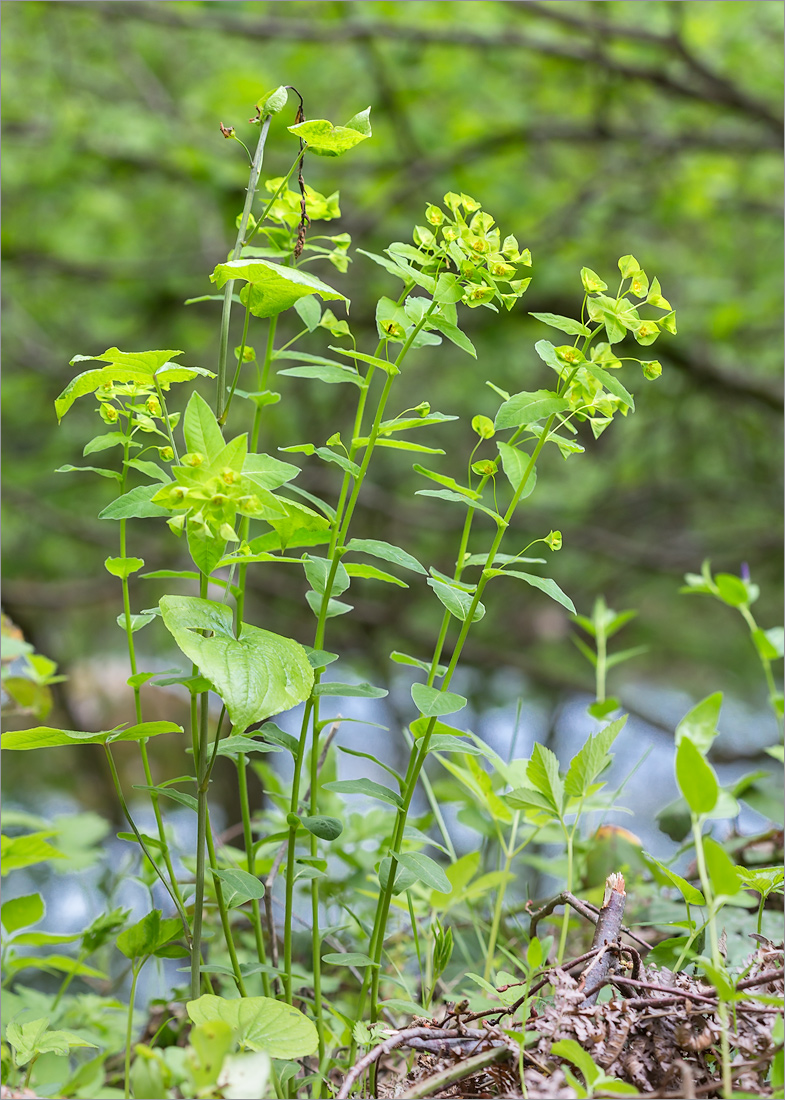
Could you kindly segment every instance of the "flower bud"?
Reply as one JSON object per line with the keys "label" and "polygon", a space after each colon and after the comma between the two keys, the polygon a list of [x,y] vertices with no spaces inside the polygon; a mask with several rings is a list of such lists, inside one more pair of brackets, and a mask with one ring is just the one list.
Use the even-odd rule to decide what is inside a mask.
{"label": "flower bud", "polygon": [[430,203],[426,208],[425,215],[428,222],[435,226],[440,226],[444,220],[444,214],[438,207]]}
{"label": "flower bud", "polygon": [[159,454],[162,460],[167,461],[172,461],[174,458],[174,452],[171,446],[165,446],[159,448]]}
{"label": "flower bud", "polygon": [[472,429],[478,434],[481,439],[491,439],[495,434],[494,424],[489,417],[482,415],[476,415],[471,422]]}
{"label": "flower bud", "polygon": [[219,537],[228,541],[239,541],[239,538],[231,525],[227,523],[223,523],[218,531]]}
{"label": "flower bud", "polygon": [[648,380],[654,380],[660,377],[662,373],[662,367],[660,361],[642,361],[641,364],[644,376]]}
{"label": "flower bud", "polygon": [[158,397],[154,395],[150,395],[145,403],[145,406],[151,415],[157,417],[161,416],[162,411]]}
{"label": "flower bud", "polygon": [[232,485],[237,479],[237,472],[232,468],[227,466],[222,469],[221,476],[222,481],[227,485]]}
{"label": "flower bud", "polygon": [[552,530],[544,540],[551,550],[555,552],[561,549],[562,545],[562,535],[560,531],[554,531]]}
{"label": "flower bud", "polygon": [[195,452],[184,455],[182,459],[182,464],[193,467],[198,467],[204,462],[204,455],[198,452]]}
{"label": "flower bud", "polygon": [[119,418],[119,412],[114,406],[102,403],[100,406],[99,411],[102,419],[107,423],[111,424],[116,422]]}
{"label": "flower bud", "polygon": [[422,246],[428,248],[432,247],[435,243],[435,237],[432,231],[426,227],[418,225],[414,227],[413,234],[414,243],[418,246]]}
{"label": "flower bud", "polygon": [[167,524],[176,536],[180,536],[184,528],[186,518],[184,513],[167,519]]}

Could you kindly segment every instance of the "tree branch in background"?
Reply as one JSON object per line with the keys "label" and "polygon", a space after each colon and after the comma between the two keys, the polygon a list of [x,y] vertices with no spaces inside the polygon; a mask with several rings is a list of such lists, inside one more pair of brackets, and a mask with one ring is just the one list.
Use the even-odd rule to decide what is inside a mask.
{"label": "tree branch in background", "polygon": [[[228,14],[196,19],[180,15],[171,4],[167,5],[117,0],[113,3],[96,3],[91,0],[72,0],[71,7],[87,8],[107,18],[118,19],[128,18],[188,30],[263,39],[288,38],[300,41],[342,42],[377,37],[386,41],[403,41],[421,44],[446,44],[480,50],[525,50],[579,64],[595,66],[598,62],[627,80],[652,84],[673,95],[737,111],[762,123],[782,140],[783,120],[765,105],[754,100],[726,78],[712,73],[682,47],[679,52],[691,71],[703,77],[702,86],[692,85],[672,75],[667,69],[632,63],[608,55],[600,59],[594,46],[536,39],[507,27],[499,34],[481,34],[453,27],[419,27],[387,21],[325,22],[271,18],[249,20]],[[674,38],[662,35],[660,42],[667,49],[666,64],[674,48]],[[530,5],[528,1],[520,6],[524,12]]]}

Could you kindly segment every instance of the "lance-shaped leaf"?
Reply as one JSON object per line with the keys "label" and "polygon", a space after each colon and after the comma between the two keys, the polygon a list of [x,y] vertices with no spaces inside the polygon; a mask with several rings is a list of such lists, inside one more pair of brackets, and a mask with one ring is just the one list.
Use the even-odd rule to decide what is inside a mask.
{"label": "lance-shaped leaf", "polygon": [[41,726],[21,731],[8,731],[2,734],[0,745],[1,749],[22,751],[78,744],[104,744],[122,741],[136,741],[170,732],[182,732],[182,727],[174,723],[165,721],[143,723],[126,728],[116,728],[109,731],[90,732],[78,731],[66,731],[50,727]]}
{"label": "lance-shaped leaf", "polygon": [[326,120],[309,120],[290,126],[288,130],[307,144],[309,151],[321,156],[338,157],[372,135],[369,118],[371,106],[358,113],[343,126],[336,126]]}
{"label": "lance-shaped leaf", "polygon": [[680,741],[676,755],[675,768],[678,785],[692,812],[697,815],[709,813],[716,807],[719,794],[719,785],[713,769],[688,736],[684,735]]}
{"label": "lance-shaped leaf", "polygon": [[585,361],[581,364],[581,368],[601,382],[605,389],[625,403],[634,411],[635,407],[634,398],[615,376],[594,362]]}
{"label": "lance-shaped leaf", "polygon": [[554,413],[562,412],[568,408],[568,401],[551,391],[540,390],[531,392],[522,392],[514,395],[500,407],[495,419],[495,428],[499,430],[526,425],[537,421]]}
{"label": "lance-shaped leaf", "polygon": [[544,313],[531,312],[529,315],[569,335],[578,335],[589,336],[591,331],[587,326],[576,320],[560,315],[556,315],[548,312]]}
{"label": "lance-shaped leaf", "polygon": [[243,279],[248,285],[241,291],[241,300],[244,305],[250,301],[250,312],[261,318],[274,316],[289,308],[299,299],[317,293],[323,300],[339,300],[348,302],[347,298],[310,273],[299,269],[286,267],[261,258],[228,261],[217,265],[210,278],[220,289],[230,280]]}
{"label": "lance-shaped leaf", "polygon": [[531,461],[529,455],[502,441],[496,441],[502,461],[503,470],[513,489],[516,493],[528,470],[528,479],[519,499],[524,499],[532,493],[536,484],[536,472],[534,468],[530,468]]}
{"label": "lance-shaped leaf", "polygon": [[716,692],[704,699],[689,711],[679,723],[675,732],[675,743],[678,748],[683,737],[688,737],[701,754],[705,755],[709,751],[718,732],[717,725],[724,695],[720,692]]}
{"label": "lance-shaped leaf", "polygon": [[[193,597],[164,596],[160,602],[163,620],[183,653],[198,665],[201,672],[213,685],[225,703],[236,734],[241,734],[252,724],[291,708],[308,698],[313,684],[314,674],[303,647],[294,640],[242,623],[240,638],[233,636],[231,608],[216,602]],[[211,632],[208,638],[201,632]]]}
{"label": "lance-shaped leaf", "polygon": [[542,591],[551,598],[575,614],[575,608],[572,601],[551,578],[545,578],[511,569],[485,569],[484,575],[490,578],[500,576],[511,576],[522,580],[526,583]]}

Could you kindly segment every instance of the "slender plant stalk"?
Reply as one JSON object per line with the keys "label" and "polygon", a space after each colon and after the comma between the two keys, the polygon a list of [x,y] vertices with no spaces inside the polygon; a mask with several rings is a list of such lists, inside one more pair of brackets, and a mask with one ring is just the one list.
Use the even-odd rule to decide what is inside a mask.
{"label": "slender plant stalk", "polygon": [[596,668],[596,700],[599,704],[605,702],[606,697],[607,649],[607,641],[604,617],[602,623],[597,623],[596,626],[597,631],[596,636],[597,661]]}
{"label": "slender plant stalk", "polygon": [[132,966],[132,980],[129,997],[126,1032],[126,1041],[124,1075],[124,1092],[125,1100],[130,1100],[130,1078],[131,1050],[133,1030],[133,1014],[137,981],[144,961],[138,965]]}
{"label": "slender plant stalk", "polygon": [[[315,650],[323,648],[329,603],[343,547],[359,495],[379,433],[394,377],[389,373],[385,379],[360,467],[350,495],[348,489],[351,474],[344,475],[328,553],[330,565],[318,617],[314,643]],[[284,993],[288,1004],[292,1001],[291,952],[295,854],[297,825],[293,823],[288,830],[284,939]],[[309,726],[314,720],[314,730],[318,730],[318,698],[312,695],[306,704],[294,766],[289,813],[296,816],[299,808],[299,789]],[[400,367],[416,336],[437,304],[433,304],[408,336],[394,363],[396,369]],[[353,439],[360,434],[368,389],[374,368],[371,364],[358,402]],[[318,880],[312,880],[312,908],[318,919]],[[315,987],[320,987],[320,958],[317,950],[313,960]],[[314,732],[312,756],[318,759],[318,734]],[[319,942],[317,922],[313,932],[313,943]],[[359,448],[354,445],[349,454],[353,458]],[[318,784],[312,783],[312,801]],[[321,1012],[317,1012],[317,1019],[321,1021]],[[314,682],[320,682],[318,672]]]}
{"label": "slender plant stalk", "polygon": [[[762,666],[768,689],[770,702],[777,718],[778,725],[782,726],[783,718],[776,704],[778,697],[770,660],[762,654],[756,644],[755,648]],[[758,629],[758,625],[748,606],[742,605],[738,608],[749,628],[754,643],[754,636]]]}
{"label": "slender plant stalk", "polygon": [[[397,864],[396,857],[401,848],[408,813],[418,779],[426,758],[437,719],[431,718],[413,756],[415,762],[402,795],[402,807],[398,810],[390,849],[391,865],[386,886],[380,893],[369,953],[377,966],[367,968],[359,1000],[358,1019],[362,1019],[367,991],[371,987],[371,1019],[374,1023],[378,1017],[377,1003],[384,935],[395,881]],[[440,689],[443,693],[447,690],[460,658],[478,604],[489,579],[485,572],[497,556],[503,537],[551,430],[555,417],[553,413],[547,420],[502,522],[497,528],[485,565],[462,626]],[[367,971],[373,971],[370,979]]]}
{"label": "slender plant stalk", "polygon": [[[245,754],[239,754],[236,763],[244,841],[248,873],[255,876],[255,852],[253,840],[249,805],[247,779],[247,759]],[[258,899],[252,899],[252,925],[254,932],[258,962],[262,965],[267,966],[267,959],[262,926],[260,905]],[[262,971],[262,983],[265,996],[271,996],[271,989],[269,977],[266,971]]]}
{"label": "slender plant stalk", "polygon": [[[221,881],[218,875],[214,872],[213,879],[217,902],[225,940],[231,963],[236,986],[241,997],[246,997],[247,993],[235,948],[232,934],[228,908],[225,902]],[[218,868],[214,842],[209,817],[209,807],[205,817],[205,837],[211,871],[217,872]]]}
{"label": "slender plant stalk", "polygon": [[151,854],[130,812],[123,793],[115,763],[109,745],[104,744],[107,759],[116,793],[123,812],[141,848],[172,900],[183,924],[184,934],[189,945],[192,941],[190,927],[187,915],[182,903],[172,890],[170,884],[164,876]]}
{"label": "slender plant stalk", "polygon": [[[234,280],[229,280],[225,285],[220,335],[217,381],[216,416],[220,424],[224,422],[224,414],[226,399],[226,370]],[[263,162],[265,144],[272,117],[268,115],[262,122],[260,135],[251,168],[244,206],[234,248],[232,254],[232,259],[239,259],[243,244]]]}
{"label": "slender plant stalk", "polygon": [[[191,994],[193,999],[199,998],[201,986],[200,972],[204,898],[205,856],[208,809],[207,792],[209,783],[208,760],[209,734],[209,693],[203,692],[199,699],[198,732],[193,722],[195,708],[192,706],[192,735],[197,784],[197,836],[193,939],[191,962]],[[200,597],[205,600],[208,590],[208,578],[201,572],[200,577]]]}
{"label": "slender plant stalk", "polygon": [[[714,967],[718,970],[723,969],[723,961],[720,954],[716,920],[716,913],[711,882],[706,863],[700,819],[693,812],[692,817],[692,830],[696,853],[696,863],[708,913],[708,927],[712,961]],[[728,1028],[729,1024],[727,1005],[718,992],[718,1012],[721,1028],[721,1049],[723,1097],[727,1100],[733,1095],[729,1037]]]}
{"label": "slender plant stalk", "polygon": [[[574,835],[575,829],[570,830],[564,827],[566,845],[567,867],[567,891],[572,894],[574,871]],[[557,958],[559,965],[563,960],[566,947],[566,941],[569,927],[570,907],[565,905],[562,923]]]}
{"label": "slender plant stalk", "polygon": [[485,981],[489,981],[492,969],[493,958],[500,925],[504,899],[506,891],[507,879],[515,852],[515,841],[520,819],[520,814],[517,810],[514,814],[508,843],[503,843],[504,859],[503,871],[504,875],[498,890],[489,939],[484,974]]}

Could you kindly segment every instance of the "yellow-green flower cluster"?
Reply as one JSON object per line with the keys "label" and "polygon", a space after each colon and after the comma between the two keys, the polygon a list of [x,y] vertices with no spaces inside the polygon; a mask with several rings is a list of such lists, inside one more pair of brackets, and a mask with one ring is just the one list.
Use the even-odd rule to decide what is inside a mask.
{"label": "yellow-green flower cluster", "polygon": [[520,267],[531,268],[531,255],[528,249],[521,250],[515,237],[509,234],[503,240],[492,216],[481,209],[481,204],[468,195],[448,192],[443,199],[447,211],[434,204],[427,205],[425,214],[428,225],[416,225],[413,232],[414,242],[424,254],[425,270],[444,270],[446,260],[448,270],[456,271],[464,288],[463,303],[470,307],[489,305],[496,299],[509,310],[523,294],[531,281],[529,277],[521,277]]}

